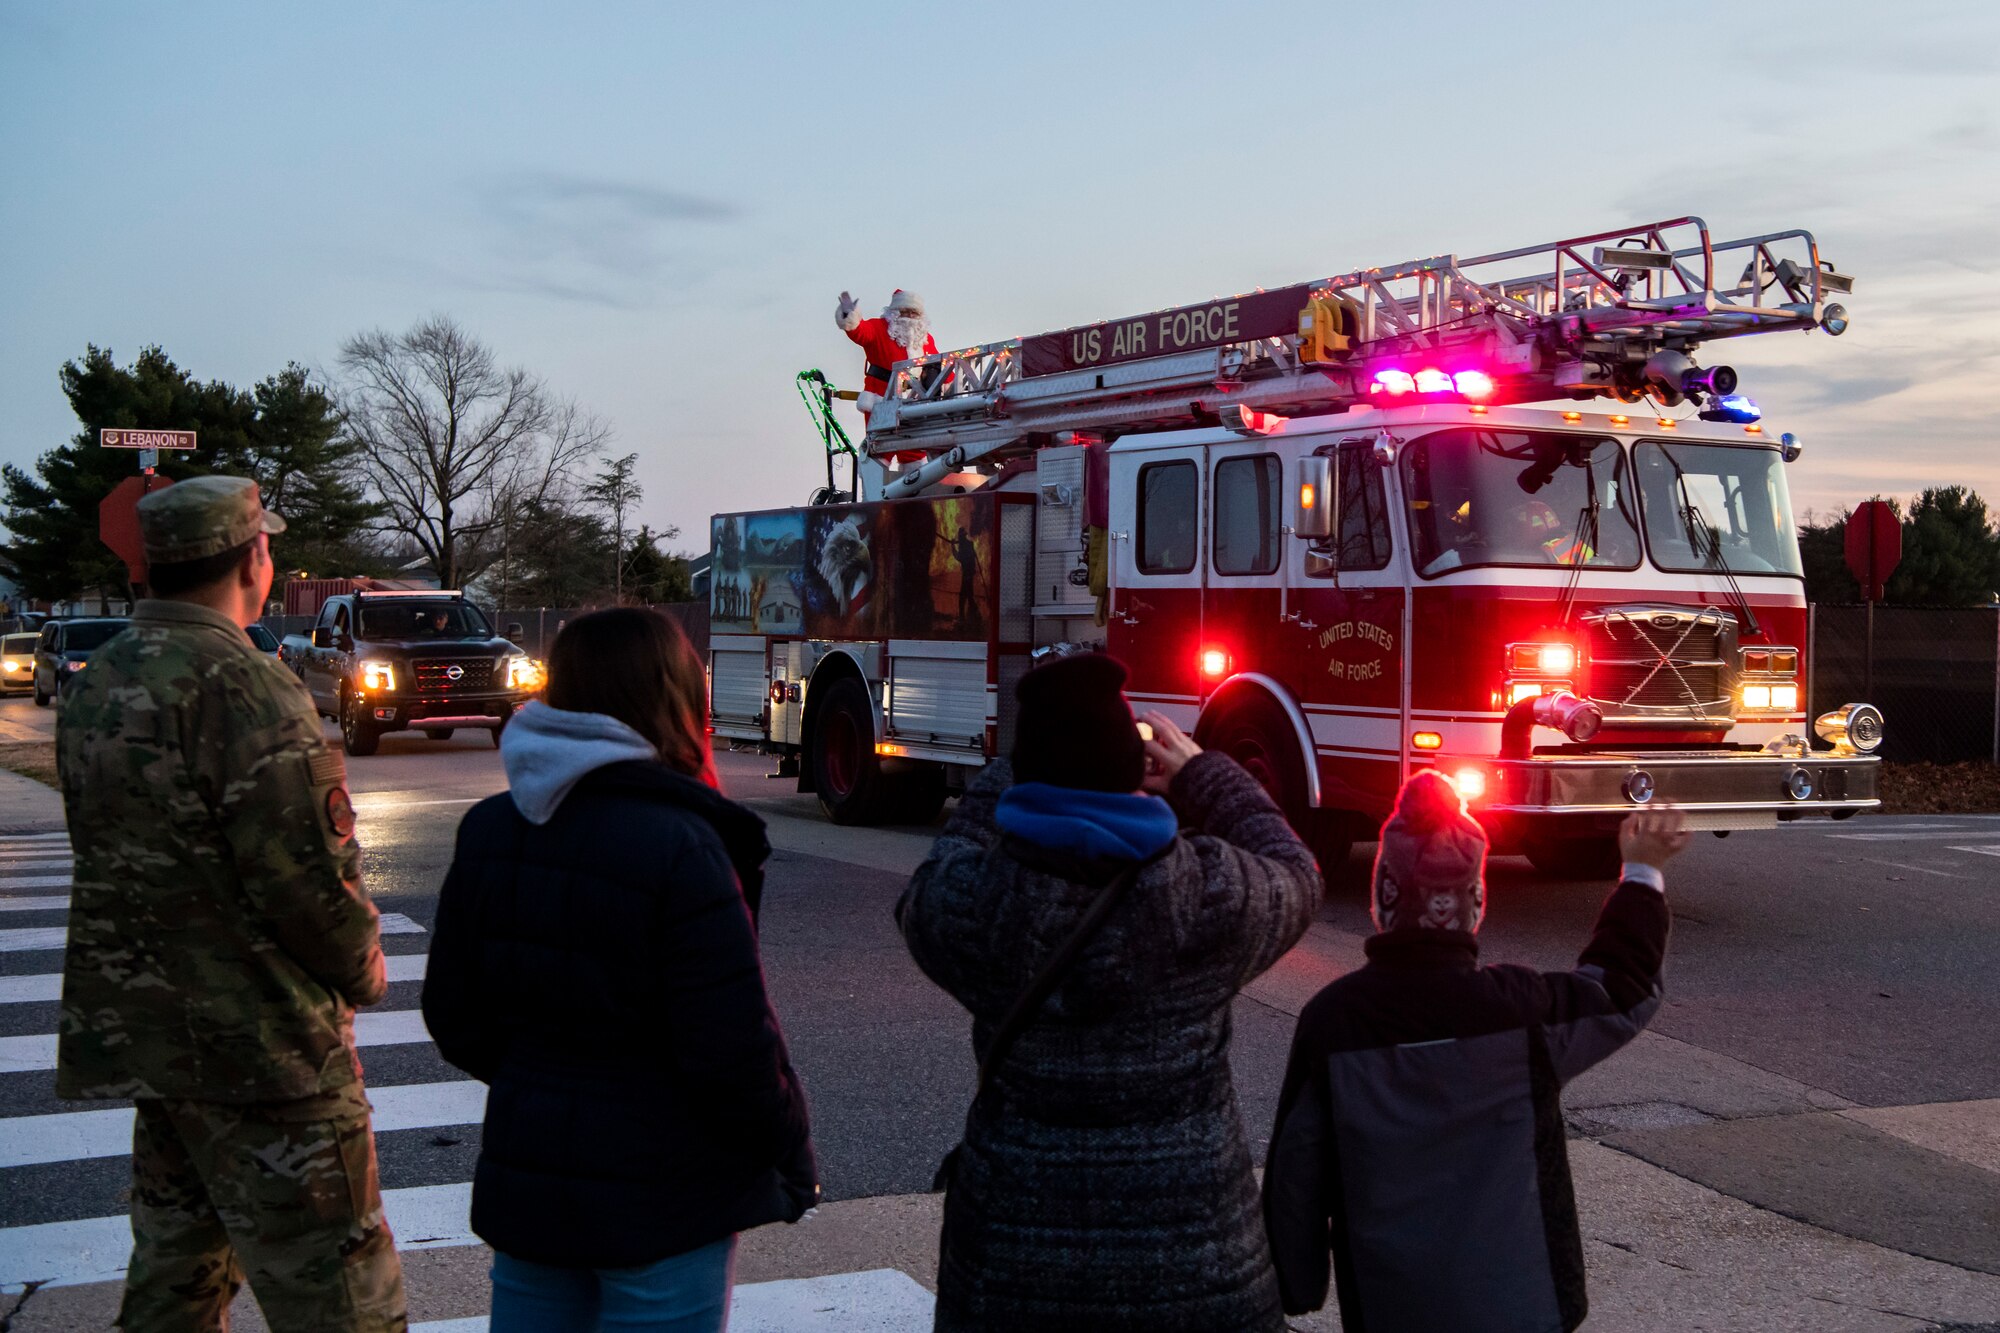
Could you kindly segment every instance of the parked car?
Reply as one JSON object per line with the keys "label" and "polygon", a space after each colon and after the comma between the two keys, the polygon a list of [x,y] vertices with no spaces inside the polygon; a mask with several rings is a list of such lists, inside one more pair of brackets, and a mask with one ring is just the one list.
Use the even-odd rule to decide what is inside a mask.
{"label": "parked car", "polygon": [[40,634],[33,632],[0,635],[0,693],[24,693],[32,690],[34,685],[36,649]]}
{"label": "parked car", "polygon": [[278,638],[267,628],[258,622],[247,627],[247,634],[252,643],[262,652],[275,656],[280,653],[280,644]]}
{"label": "parked car", "polygon": [[129,625],[129,618],[85,618],[50,621],[42,628],[36,650],[32,688],[36,704],[45,707],[59,698],[65,683],[83,669],[92,653]]}

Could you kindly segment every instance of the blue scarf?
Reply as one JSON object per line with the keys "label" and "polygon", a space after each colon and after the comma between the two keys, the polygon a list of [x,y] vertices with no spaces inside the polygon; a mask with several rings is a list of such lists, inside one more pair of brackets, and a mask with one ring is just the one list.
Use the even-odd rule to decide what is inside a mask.
{"label": "blue scarf", "polygon": [[1158,796],[1109,793],[1031,782],[1011,785],[998,800],[995,820],[1004,831],[1039,846],[1088,858],[1142,861],[1164,849],[1176,836],[1179,823],[1170,805]]}

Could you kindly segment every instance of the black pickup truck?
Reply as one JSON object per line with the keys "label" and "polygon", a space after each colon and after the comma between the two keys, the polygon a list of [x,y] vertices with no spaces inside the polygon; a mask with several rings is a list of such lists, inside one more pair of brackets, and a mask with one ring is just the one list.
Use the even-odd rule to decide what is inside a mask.
{"label": "black pickup truck", "polygon": [[355,592],[327,598],[309,635],[287,635],[281,646],[281,658],[305,684],[319,712],[340,722],[346,753],[358,756],[374,754],[383,733],[415,728],[441,741],[463,726],[489,729],[496,745],[508,718],[542,688],[542,669],[508,639],[499,636],[482,611],[459,592],[445,592]]}

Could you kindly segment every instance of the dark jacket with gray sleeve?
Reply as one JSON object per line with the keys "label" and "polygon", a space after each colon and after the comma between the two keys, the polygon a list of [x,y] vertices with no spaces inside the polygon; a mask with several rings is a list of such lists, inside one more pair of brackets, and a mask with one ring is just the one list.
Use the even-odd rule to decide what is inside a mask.
{"label": "dark jacket with gray sleeve", "polygon": [[1658,1007],[1670,914],[1659,890],[1630,880],[1612,892],[1574,972],[1541,973],[1520,966],[1478,966],[1476,937],[1467,932],[1403,929],[1367,941],[1368,964],[1322,989],[1299,1016],[1263,1185],[1265,1214],[1286,1312],[1303,1313],[1324,1304],[1331,1270],[1347,1332],[1554,1333],[1577,1328],[1587,1314],[1583,1259],[1560,1102],[1560,1086],[1637,1036]]}
{"label": "dark jacket with gray sleeve", "polygon": [[[1283,1329],[1276,1284],[1259,1216],[1253,1166],[1232,1085],[1227,1053],[1232,999],[1299,940],[1317,910],[1322,885],[1314,860],[1256,781],[1225,755],[1203,753],[1179,772],[1168,795],[1183,824],[1181,834],[1147,863],[1036,1021],[1029,1024],[972,1109],[945,1206],[937,1294],[936,1329],[1184,1333]],[[998,760],[977,778],[896,909],[917,964],[972,1012],[974,1053],[983,1058],[1000,1019],[1092,901],[1112,870],[1062,864],[1001,833],[993,815],[1011,768]]]}

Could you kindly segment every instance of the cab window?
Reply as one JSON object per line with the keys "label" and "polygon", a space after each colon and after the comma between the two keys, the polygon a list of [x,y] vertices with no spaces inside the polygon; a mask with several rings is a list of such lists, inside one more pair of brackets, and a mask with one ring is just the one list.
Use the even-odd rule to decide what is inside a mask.
{"label": "cab window", "polygon": [[1193,570],[1197,547],[1198,478],[1196,466],[1191,460],[1149,464],[1141,468],[1138,478],[1138,569],[1147,574],[1179,574]]}
{"label": "cab window", "polygon": [[1314,550],[1337,557],[1333,567],[1319,571],[1309,566],[1307,572],[1315,577],[1334,577],[1340,572],[1381,570],[1387,568],[1393,552],[1390,522],[1382,469],[1373,463],[1368,441],[1351,441],[1339,445],[1336,457],[1338,477],[1337,536],[1314,542]]}
{"label": "cab window", "polygon": [[1225,459],[1215,466],[1212,563],[1216,573],[1226,575],[1261,575],[1275,573],[1279,563],[1279,509],[1281,501],[1281,469],[1278,457],[1269,454]]}

